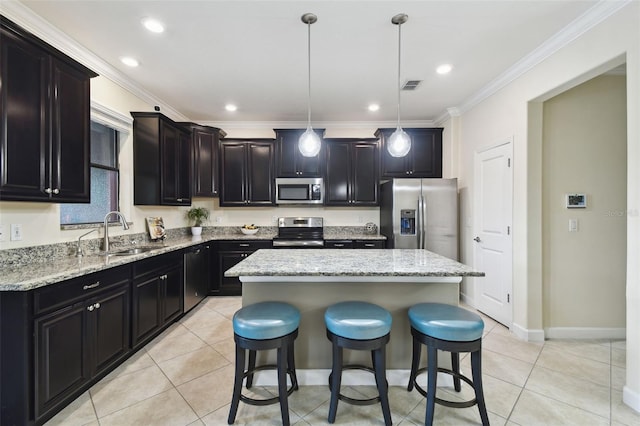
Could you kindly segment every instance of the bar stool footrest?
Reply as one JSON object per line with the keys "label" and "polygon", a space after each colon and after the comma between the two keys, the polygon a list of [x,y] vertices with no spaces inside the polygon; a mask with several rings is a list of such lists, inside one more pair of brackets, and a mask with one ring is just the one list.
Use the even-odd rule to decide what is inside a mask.
{"label": "bar stool footrest", "polygon": [[[240,393],[240,400],[250,405],[258,406],[262,406],[274,404],[279,402],[279,397],[277,396],[270,398],[264,399],[260,399],[252,398]],[[243,376],[243,380],[256,372],[266,370],[277,370],[277,365],[273,364],[258,366],[251,370],[244,372]],[[286,370],[292,383],[290,387],[287,390],[287,396],[290,396],[294,391],[298,389],[298,385],[294,375],[291,370]]]}
{"label": "bar stool footrest", "polygon": [[[476,398],[466,401],[450,401],[435,397],[435,402],[441,405],[454,408],[468,408],[478,404]],[[473,388],[473,381],[467,377],[452,370],[440,367],[438,367],[436,371],[443,373],[448,374],[465,382]],[[417,391],[426,398],[427,396],[427,391],[422,388],[417,382],[417,377],[421,374],[426,372],[428,368],[422,368],[417,370],[416,375],[413,379],[413,384]]]}
{"label": "bar stool footrest", "polygon": [[[371,398],[365,399],[359,399],[348,397],[339,392],[338,399],[352,405],[356,405],[360,406],[371,405],[375,404],[381,401],[379,395]],[[362,365],[346,365],[342,367],[342,370],[357,370],[366,371],[375,374],[375,370],[373,368]],[[329,376],[329,387],[331,390],[332,380],[332,373]],[[388,382],[385,380],[386,383],[388,388]]]}

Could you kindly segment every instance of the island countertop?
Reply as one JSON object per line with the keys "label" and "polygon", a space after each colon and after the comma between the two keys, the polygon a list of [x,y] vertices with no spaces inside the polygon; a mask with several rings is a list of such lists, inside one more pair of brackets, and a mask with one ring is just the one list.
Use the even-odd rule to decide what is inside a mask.
{"label": "island countertop", "polygon": [[349,250],[333,249],[260,249],[227,271],[225,276],[254,277],[299,277],[303,276],[316,277],[413,277],[447,277],[484,276],[483,272],[476,271],[471,267],[429,251],[417,249],[353,249]]}

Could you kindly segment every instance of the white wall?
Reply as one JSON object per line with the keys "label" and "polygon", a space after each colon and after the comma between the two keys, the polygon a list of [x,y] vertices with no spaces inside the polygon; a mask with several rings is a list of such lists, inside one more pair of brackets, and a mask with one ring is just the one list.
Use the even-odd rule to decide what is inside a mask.
{"label": "white wall", "polygon": [[[542,109],[541,102],[627,60],[627,133],[628,137],[627,210],[640,212],[640,136],[638,128],[640,97],[639,81],[640,77],[640,8],[638,2],[631,2],[610,18],[584,33],[490,97],[461,115],[459,183],[465,198],[461,205],[471,205],[473,189],[473,155],[478,150],[512,135],[514,142],[513,252],[513,314],[514,328],[521,330],[521,336],[541,335],[543,327],[542,280]],[[640,256],[640,215],[629,215],[627,226],[627,267],[626,290],[627,314],[627,377],[624,396],[626,402],[640,412],[640,263],[636,261]],[[462,255],[470,253],[471,239],[463,239],[461,249]],[[463,224],[473,212],[472,208],[461,212]],[[473,294],[472,285],[466,290]]]}
{"label": "white wall", "polygon": [[[561,335],[571,332],[571,328],[583,328],[595,333],[609,332],[614,334],[621,330],[623,337],[626,320],[626,160],[627,137],[626,132],[626,76],[603,75],[595,78],[550,99],[543,103],[543,318],[546,335]],[[565,195],[569,193],[586,193],[588,206],[583,209],[566,209]],[[570,219],[577,221],[578,232],[569,232],[568,223]]]}

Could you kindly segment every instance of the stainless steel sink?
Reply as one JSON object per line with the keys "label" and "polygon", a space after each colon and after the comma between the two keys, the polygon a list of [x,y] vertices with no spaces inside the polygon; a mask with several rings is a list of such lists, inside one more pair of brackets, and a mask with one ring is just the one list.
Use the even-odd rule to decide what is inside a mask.
{"label": "stainless steel sink", "polygon": [[133,247],[135,248],[124,249],[126,250],[115,251],[105,254],[108,256],[123,256],[134,255],[143,253],[158,249],[159,247]]}

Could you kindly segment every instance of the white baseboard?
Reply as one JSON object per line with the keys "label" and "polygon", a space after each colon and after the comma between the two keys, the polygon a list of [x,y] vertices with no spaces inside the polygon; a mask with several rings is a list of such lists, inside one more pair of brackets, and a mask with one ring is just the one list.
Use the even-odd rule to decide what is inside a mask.
{"label": "white baseboard", "polygon": [[626,339],[626,328],[606,328],[584,327],[550,327],[544,329],[545,337],[549,339]]}
{"label": "white baseboard", "polygon": [[510,330],[520,339],[529,342],[544,342],[545,338],[545,330],[535,330],[537,329],[530,330],[523,327],[515,323],[513,323]]}
{"label": "white baseboard", "polygon": [[470,297],[466,294],[464,293],[460,293],[460,301],[471,307],[476,308],[474,299]]}
{"label": "white baseboard", "polygon": [[[331,369],[296,369],[296,374],[299,385],[303,386],[324,385],[328,386],[328,379]],[[351,386],[364,385],[375,386],[375,380],[373,374],[364,371],[356,370],[349,370],[343,372],[341,385],[346,386]],[[386,372],[387,381],[390,386],[401,386],[406,387],[408,383],[410,371],[409,369],[387,369]],[[277,378],[274,371],[263,371],[255,374],[254,379],[254,384],[261,386],[277,386]],[[442,373],[438,373],[437,382],[437,387],[453,387],[453,380],[451,375]],[[427,373],[418,376],[418,383],[426,389],[426,381]]]}
{"label": "white baseboard", "polygon": [[623,386],[623,402],[631,408],[640,414],[640,393],[631,390],[628,386]]}

